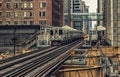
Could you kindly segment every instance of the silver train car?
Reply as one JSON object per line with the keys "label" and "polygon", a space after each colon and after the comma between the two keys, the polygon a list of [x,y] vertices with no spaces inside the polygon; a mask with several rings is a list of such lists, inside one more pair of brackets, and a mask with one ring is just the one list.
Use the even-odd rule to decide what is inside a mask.
{"label": "silver train car", "polygon": [[53,45],[59,45],[66,44],[73,41],[81,38],[82,40],[83,38],[83,32],[72,28],[68,26],[65,26],[61,27],[54,27],[46,28],[40,31],[40,35],[38,35],[37,47],[45,47]]}
{"label": "silver train car", "polygon": [[51,40],[51,45],[59,45],[68,43],[78,39],[83,38],[83,32],[72,28],[66,25],[67,26],[59,27],[55,27],[51,28],[50,32]]}
{"label": "silver train car", "polygon": [[50,36],[50,28],[45,28],[40,30],[40,35],[39,33],[37,41],[37,45],[38,49],[40,47],[47,47],[51,45]]}
{"label": "silver train car", "polygon": [[91,29],[90,32],[89,36],[91,37],[89,37],[91,42],[94,43],[96,43],[98,39],[98,37],[97,30],[93,29]]}

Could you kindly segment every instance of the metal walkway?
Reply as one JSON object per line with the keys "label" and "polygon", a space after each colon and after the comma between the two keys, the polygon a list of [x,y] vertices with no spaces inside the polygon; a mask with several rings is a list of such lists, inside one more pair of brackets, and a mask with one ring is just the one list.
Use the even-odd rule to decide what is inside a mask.
{"label": "metal walkway", "polygon": [[[102,21],[103,19],[103,14],[101,13],[71,13],[71,19],[77,21]],[[68,13],[63,14],[66,15],[68,15]]]}

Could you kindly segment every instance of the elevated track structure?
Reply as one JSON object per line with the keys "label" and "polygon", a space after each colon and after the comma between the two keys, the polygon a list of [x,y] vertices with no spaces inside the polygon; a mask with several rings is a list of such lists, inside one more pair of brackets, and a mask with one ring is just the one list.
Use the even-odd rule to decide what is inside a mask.
{"label": "elevated track structure", "polygon": [[84,77],[82,76],[89,77],[119,77],[119,62],[118,58],[119,59],[117,55],[118,55],[117,52],[111,51],[112,49],[112,47],[108,46],[104,46],[100,45],[99,41],[97,44],[98,45],[92,46],[84,45],[77,49],[74,49],[74,53],[71,57],[71,59],[70,59],[64,63],[63,67],[60,69],[58,75],[57,73],[57,77]]}
{"label": "elevated track structure", "polygon": [[17,56],[14,56],[14,58],[10,57],[12,58],[5,59],[0,61],[0,76],[9,76],[7,77],[11,76],[13,77],[18,76],[16,77],[25,76],[35,77],[33,76],[40,77],[45,77],[50,76],[53,74],[51,73],[55,71],[55,69],[56,69],[67,59],[70,57],[70,51],[78,46],[83,44],[83,40],[81,43],[81,40],[80,40],[73,42],[67,45],[59,47],[52,47],[47,49],[41,50],[37,50],[33,52],[28,53],[27,52],[25,56],[24,54],[20,56],[21,55]]}

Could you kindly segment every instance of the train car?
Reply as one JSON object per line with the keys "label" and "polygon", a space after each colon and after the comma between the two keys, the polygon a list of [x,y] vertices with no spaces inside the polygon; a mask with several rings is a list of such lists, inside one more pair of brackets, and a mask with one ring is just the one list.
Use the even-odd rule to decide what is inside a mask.
{"label": "train car", "polygon": [[92,43],[96,43],[98,39],[98,37],[97,30],[93,29],[91,29],[90,32],[89,36],[90,40]]}
{"label": "train car", "polygon": [[83,38],[83,32],[72,28],[68,26],[65,26],[61,27],[57,27],[45,28],[41,30],[40,29],[40,34],[38,36],[37,47],[46,47],[52,45],[59,45],[66,44],[73,41],[78,39]]}
{"label": "train car", "polygon": [[50,31],[51,41],[51,45],[58,45],[62,43],[63,41],[62,42],[63,38],[63,33],[65,33],[64,29],[63,31],[61,27],[52,27]]}
{"label": "train car", "polygon": [[63,29],[68,31],[68,33],[69,37],[66,37],[70,40],[75,40],[81,38],[83,38],[83,32],[70,27],[66,25],[66,26],[61,27],[63,28]]}
{"label": "train car", "polygon": [[40,47],[47,47],[51,45],[50,36],[50,28],[45,28],[40,30],[40,34],[38,36],[37,45],[38,49]]}
{"label": "train car", "polygon": [[51,44],[54,45],[58,45],[65,44],[78,39],[81,37],[82,37],[83,33],[66,25],[67,26],[59,27],[55,27],[51,28],[50,34],[51,36]]}
{"label": "train car", "polygon": [[[74,33],[77,31],[72,28],[66,25],[62,27],[62,29],[66,31],[65,33],[63,34],[64,36],[65,38],[64,39],[65,43],[67,43],[73,41],[75,37],[75,35],[78,35]],[[64,34],[66,34],[65,36]]]}

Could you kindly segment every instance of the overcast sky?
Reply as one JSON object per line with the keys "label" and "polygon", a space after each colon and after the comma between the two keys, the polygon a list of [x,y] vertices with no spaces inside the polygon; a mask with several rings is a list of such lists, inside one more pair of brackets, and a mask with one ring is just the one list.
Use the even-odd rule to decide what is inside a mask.
{"label": "overcast sky", "polygon": [[96,12],[97,6],[97,0],[81,0],[86,2],[85,3],[88,7],[89,5],[89,11],[92,12]]}
{"label": "overcast sky", "polygon": [[[97,8],[97,0],[83,0],[81,1],[85,1],[86,6],[89,6],[89,12],[96,12]],[[96,23],[96,21],[92,21],[92,28],[94,28],[94,26]]]}

